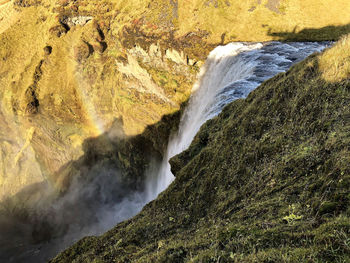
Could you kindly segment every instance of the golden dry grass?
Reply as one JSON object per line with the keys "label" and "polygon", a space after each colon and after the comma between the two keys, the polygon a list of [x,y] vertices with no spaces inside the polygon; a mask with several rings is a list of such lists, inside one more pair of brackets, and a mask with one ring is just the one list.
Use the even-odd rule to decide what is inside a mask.
{"label": "golden dry grass", "polygon": [[0,5],[3,5],[11,1],[12,0],[1,0],[0,3]]}
{"label": "golden dry grass", "polygon": [[19,19],[19,13],[16,11],[15,10],[13,6],[13,2],[6,0],[0,1],[0,34],[6,30],[12,25]]}
{"label": "golden dry grass", "polygon": [[[179,0],[179,27],[178,36],[190,31],[205,30],[211,33],[209,40],[212,42],[220,42],[222,35],[226,33],[225,38],[225,42],[230,41],[264,41],[277,39],[281,38],[270,34],[276,32],[291,32],[298,33],[304,29],[311,28],[317,29],[332,25],[335,26],[350,24],[350,5],[348,0],[280,0],[280,13],[275,12],[266,7],[268,0],[263,0],[259,6],[256,0],[238,1],[225,1]],[[256,7],[253,11],[249,11],[252,7]],[[214,6],[217,1],[217,7]]]}
{"label": "golden dry grass", "polygon": [[[233,41],[249,41],[292,40],[314,40],[337,39],[343,32],[336,32],[332,29],[320,32],[303,32],[312,29],[320,29],[330,26],[338,27],[350,24],[350,6],[348,0],[281,0],[273,3],[275,8],[271,8],[271,2],[267,0],[262,0],[260,4],[255,0],[240,1],[226,0],[178,0],[177,7],[164,0],[144,1],[138,0],[126,1],[113,0],[99,2],[98,6],[113,6],[113,10],[119,12],[113,23],[113,31],[119,30],[123,25],[141,20],[146,23],[157,25],[157,29],[167,30],[171,27],[176,30],[175,36],[183,36],[193,32],[207,32],[206,41],[215,44]],[[84,7],[80,9],[89,12],[93,11],[97,6],[93,2],[86,2]],[[343,28],[340,30],[350,32],[349,28]],[[297,35],[303,31],[302,39]]]}
{"label": "golden dry grass", "polygon": [[347,35],[338,42],[334,48],[328,50],[320,57],[319,64],[322,75],[325,80],[329,82],[339,82],[345,79],[350,77],[350,35]]}

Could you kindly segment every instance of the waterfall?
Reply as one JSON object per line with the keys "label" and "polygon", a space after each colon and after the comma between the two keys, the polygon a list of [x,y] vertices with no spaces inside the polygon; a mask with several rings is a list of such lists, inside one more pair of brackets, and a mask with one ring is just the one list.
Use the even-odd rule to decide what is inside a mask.
{"label": "waterfall", "polygon": [[[113,199],[114,193],[123,192],[120,172],[115,170],[115,166],[97,167],[85,171],[87,177],[95,178],[86,184],[82,184],[73,182],[67,193],[50,206],[47,214],[43,214],[43,229],[47,229],[45,218],[61,231],[65,230],[64,235],[53,235],[49,242],[44,242],[37,244],[30,243],[32,231],[31,221],[27,224],[7,221],[5,223],[15,228],[8,227],[9,238],[2,236],[5,243],[0,251],[0,262],[2,258],[8,262],[45,262],[51,257],[86,235],[99,235],[111,228],[118,223],[135,215],[149,202],[153,200],[172,183],[174,179],[168,160],[188,147],[201,126],[204,122],[220,113],[223,107],[232,101],[245,97],[264,81],[279,73],[285,71],[291,66],[314,52],[320,51],[326,47],[329,43],[288,43],[271,42],[267,43],[233,43],[215,48],[209,55],[205,64],[201,69],[190,99],[181,119],[178,131],[170,137],[167,150],[161,163],[150,163],[149,168],[146,173],[145,188],[141,191],[126,192],[122,199],[117,202]],[[102,196],[96,196],[97,192]]]}
{"label": "waterfall", "polygon": [[198,80],[194,86],[192,91],[192,95],[182,117],[178,131],[171,136],[163,161],[159,168],[157,175],[151,174],[146,182],[147,200],[149,201],[157,197],[158,194],[167,188],[174,179],[170,169],[169,159],[188,148],[192,140],[204,122],[220,113],[223,107],[234,100],[245,97],[264,81],[281,72],[288,70],[294,63],[298,62],[314,52],[320,52],[327,46],[328,42],[318,43],[307,42],[305,43],[290,43],[271,42],[267,43],[231,43],[225,46],[220,46],[214,49],[209,55],[204,65],[199,74]]}

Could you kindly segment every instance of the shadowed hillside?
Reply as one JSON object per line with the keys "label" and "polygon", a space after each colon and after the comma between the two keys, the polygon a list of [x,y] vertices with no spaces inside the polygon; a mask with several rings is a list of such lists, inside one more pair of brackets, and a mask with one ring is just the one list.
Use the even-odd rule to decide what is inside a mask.
{"label": "shadowed hillside", "polygon": [[[97,137],[86,139],[83,144],[84,155],[63,165],[57,173],[54,182],[43,182],[28,185],[15,195],[7,198],[0,202],[0,262],[45,262],[60,251],[86,235],[101,234],[123,220],[135,215],[150,200],[148,195],[153,195],[147,191],[147,184],[154,183],[147,177],[152,168],[155,174],[166,149],[170,133],[176,131],[182,110],[170,115],[163,116],[160,122],[147,127],[142,134],[135,136],[128,136],[124,133],[122,120],[115,120],[112,129]],[[54,183],[60,182],[60,186]]]}
{"label": "shadowed hillside", "polygon": [[346,25],[342,26],[328,26],[321,28],[306,28],[299,31],[297,25],[292,32],[275,32],[269,31],[269,35],[277,38],[282,41],[310,41],[310,39],[314,41],[337,40],[342,36],[346,35],[346,34],[350,33],[350,25]]}

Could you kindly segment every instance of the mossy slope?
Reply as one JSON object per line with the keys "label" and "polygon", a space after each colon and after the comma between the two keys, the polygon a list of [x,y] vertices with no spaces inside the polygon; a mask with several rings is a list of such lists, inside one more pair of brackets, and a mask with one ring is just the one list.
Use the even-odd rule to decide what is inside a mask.
{"label": "mossy slope", "polygon": [[[245,99],[236,101],[227,106],[219,116],[207,122],[196,136],[189,149],[171,160],[172,169],[176,176],[175,182],[154,201],[147,205],[140,214],[128,221],[122,223],[100,237],[87,237],[56,257],[50,262],[348,262],[350,258],[350,158],[350,108],[349,50],[350,40],[349,36],[322,54],[312,56],[283,73],[265,82]],[[341,60],[341,65],[336,72],[332,71]],[[340,54],[338,59],[331,55]]]}

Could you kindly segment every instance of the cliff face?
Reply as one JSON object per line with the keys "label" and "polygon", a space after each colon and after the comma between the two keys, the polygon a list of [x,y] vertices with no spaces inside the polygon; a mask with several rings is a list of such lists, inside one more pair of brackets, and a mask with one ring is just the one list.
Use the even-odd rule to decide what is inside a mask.
{"label": "cliff face", "polygon": [[[17,0],[1,2],[0,13],[0,70],[1,127],[0,184],[0,199],[14,195],[25,186],[35,183],[50,181],[59,189],[64,189],[69,177],[66,170],[64,174],[57,172],[66,164],[83,156],[83,140],[110,130],[116,120],[122,119],[124,136],[134,136],[142,133],[146,126],[159,122],[162,116],[179,111],[181,103],[187,100],[199,66],[213,46],[231,41],[261,41],[277,39],[306,39],[310,40],[335,39],[348,30],[346,14],[350,11],[347,1],[327,2],[310,1],[306,4],[302,1],[246,1],[242,3],[227,1],[87,1]],[[168,131],[156,144],[165,145]],[[331,23],[340,27],[327,27]],[[156,146],[158,152],[164,150]]]}
{"label": "cliff face", "polygon": [[[64,6],[68,3],[54,4],[42,2],[19,2],[5,4],[6,10],[12,10],[16,19],[10,27],[0,35],[1,51],[0,73],[1,121],[0,180],[0,200],[12,196],[24,187],[36,183],[48,181],[60,189],[64,189],[71,171],[60,171],[63,166],[71,161],[77,160],[84,154],[83,141],[90,137],[95,137],[105,132],[112,138],[125,139],[143,133],[148,125],[152,125],[160,121],[162,116],[180,111],[180,105],[187,100],[198,67],[190,65],[184,54],[175,50],[163,48],[155,41],[142,47],[137,44],[124,45],[122,41],[128,41],[129,35],[119,36],[119,31],[114,32],[107,23],[112,23],[118,12],[114,9],[113,18],[103,17],[105,10],[97,8],[93,13],[73,11],[67,16]],[[154,146],[161,155],[167,139],[165,130],[164,135]],[[122,126],[119,131],[115,131],[115,126]],[[173,125],[168,123],[168,133]],[[76,10],[76,9],[69,5],[69,9]],[[150,136],[148,141],[155,141]]]}
{"label": "cliff face", "polygon": [[349,258],[350,215],[349,176],[349,113],[350,88],[349,75],[350,71],[349,50],[350,40],[348,36],[321,54],[314,55],[261,85],[244,100],[235,101],[226,107],[220,115],[204,124],[187,151],[171,159],[172,170],[176,176],[174,183],[154,201],[147,205],[139,215],[119,225],[100,237],[87,237],[56,257],[52,262],[110,262],[114,260],[121,262],[317,262],[347,262]]}

